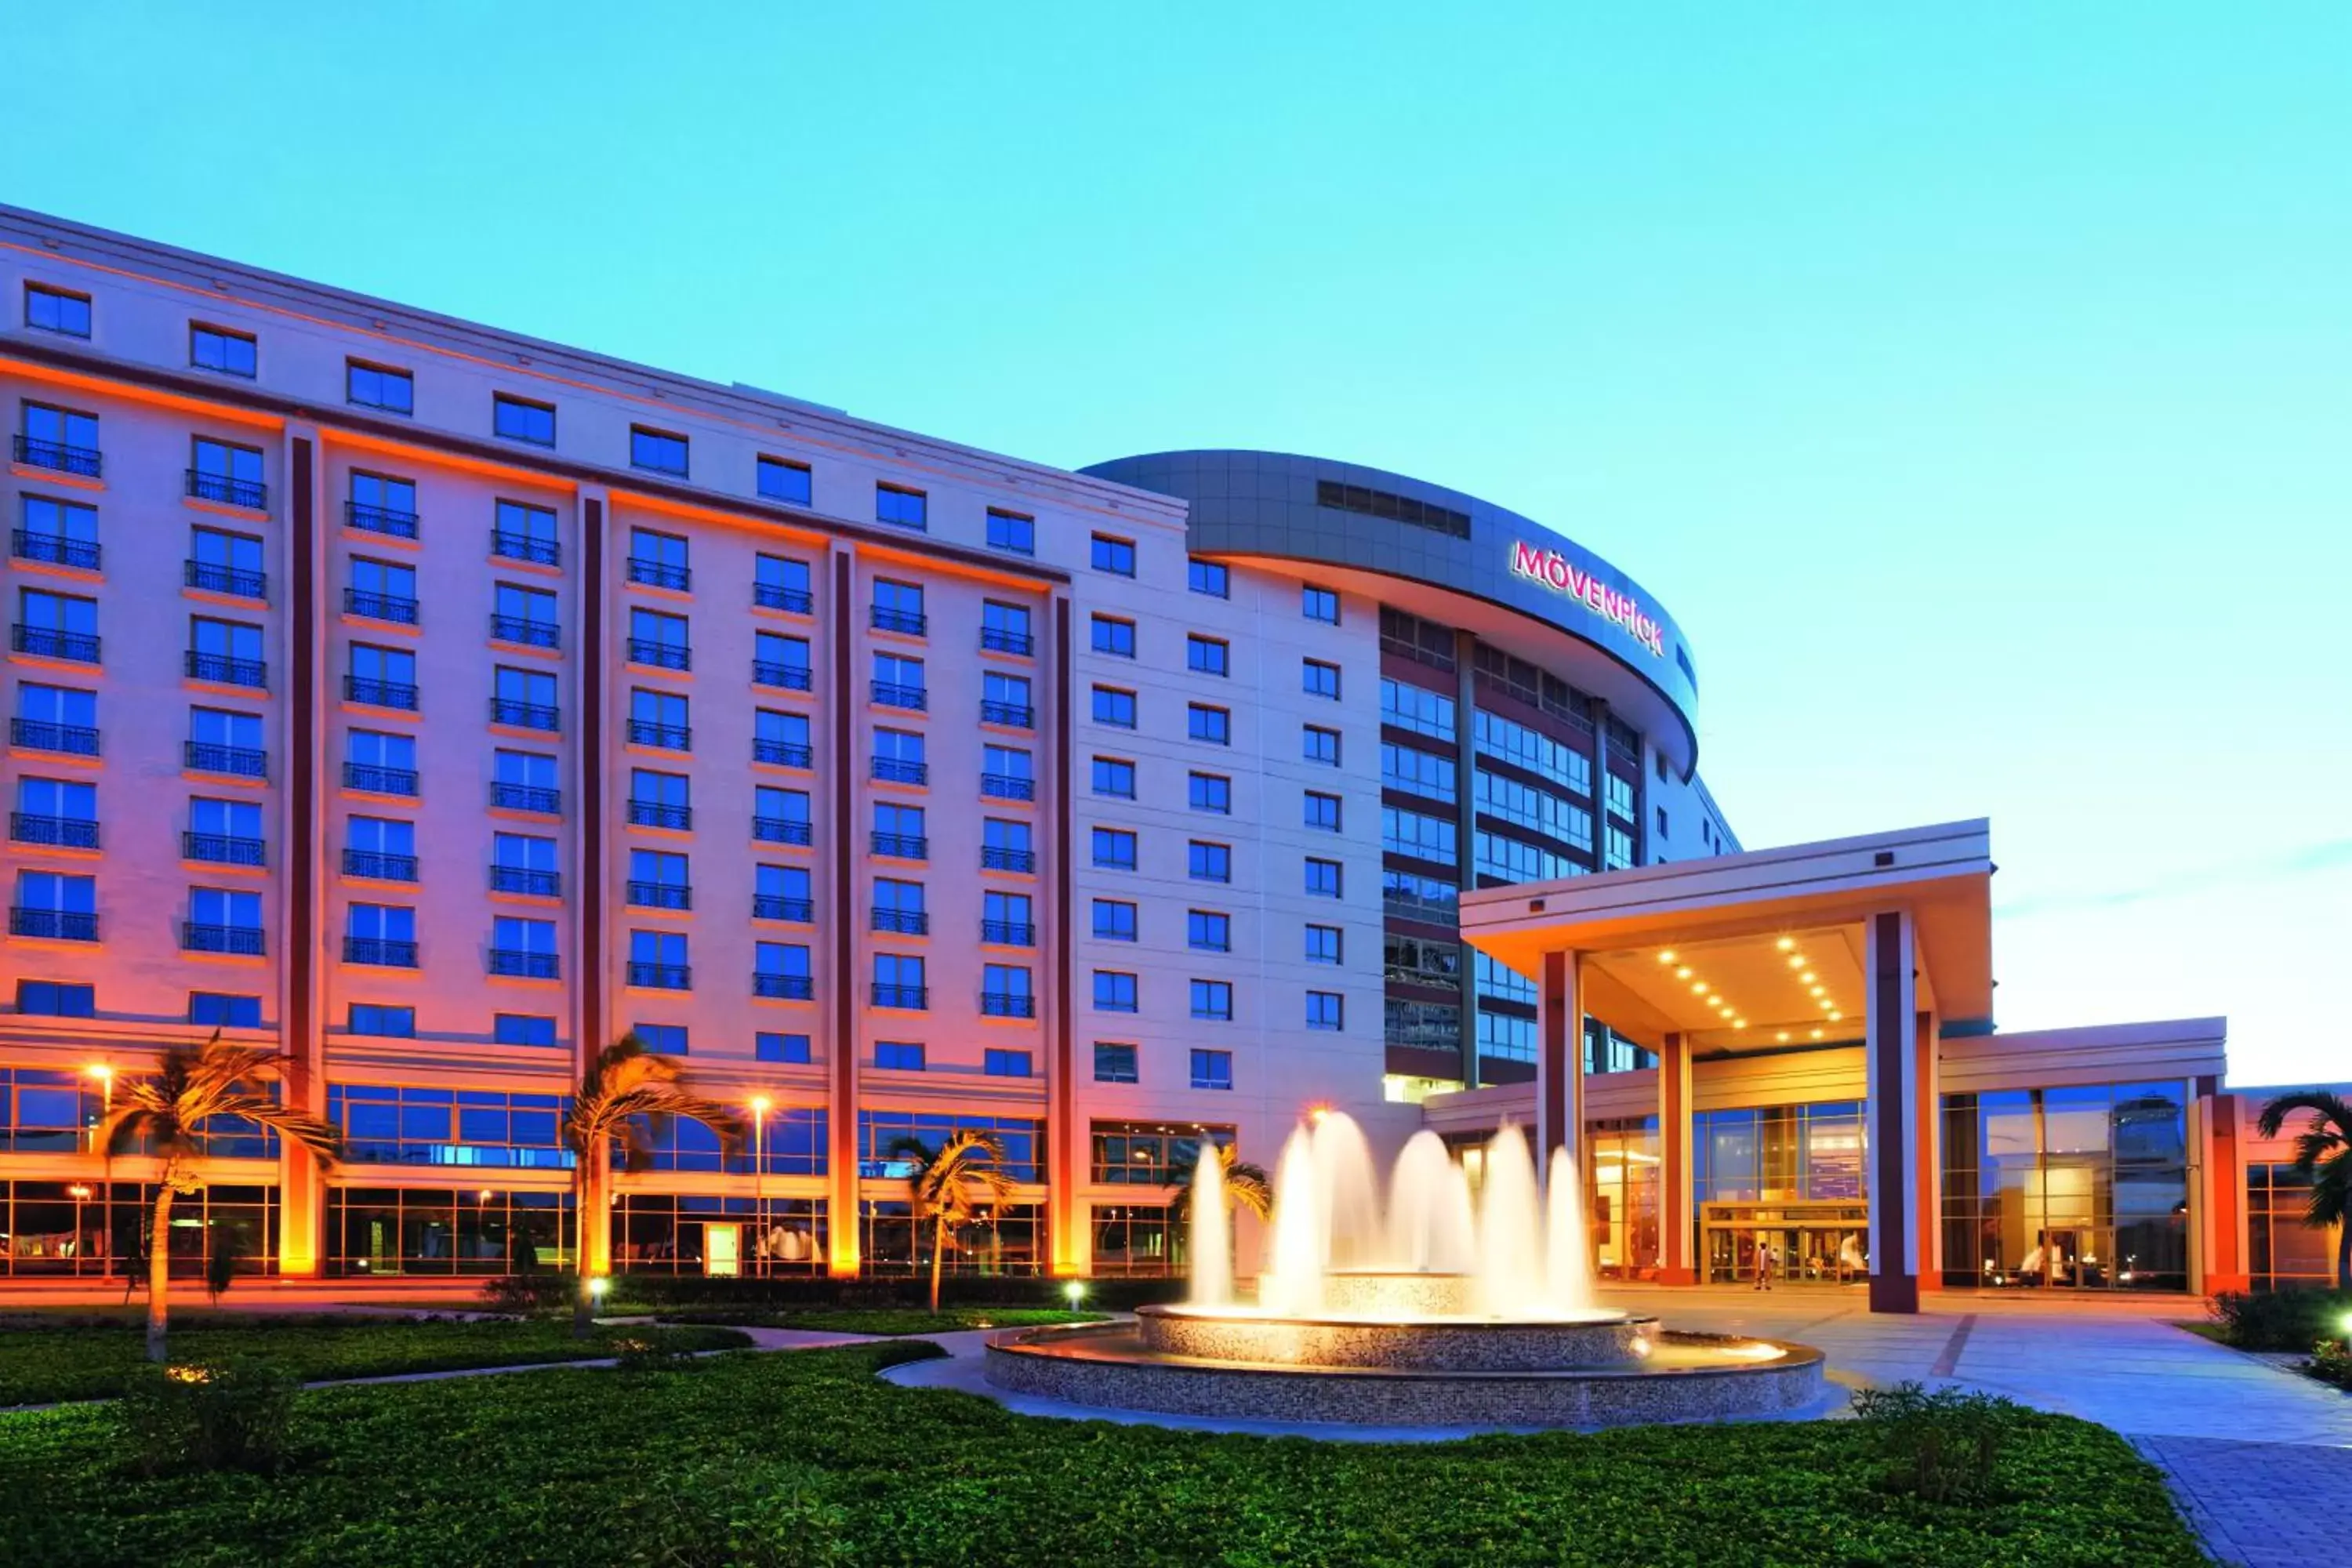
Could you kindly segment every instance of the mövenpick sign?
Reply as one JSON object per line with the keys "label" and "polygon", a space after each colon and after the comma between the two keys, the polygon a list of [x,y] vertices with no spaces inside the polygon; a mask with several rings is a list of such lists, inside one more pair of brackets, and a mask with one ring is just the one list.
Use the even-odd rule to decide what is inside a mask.
{"label": "m\u00f6venpick sign", "polygon": [[1512,574],[1528,578],[1584,605],[1589,610],[1622,627],[1654,654],[1663,657],[1663,631],[1659,624],[1643,611],[1638,602],[1576,567],[1557,550],[1538,550],[1524,542],[1514,542],[1511,566]]}

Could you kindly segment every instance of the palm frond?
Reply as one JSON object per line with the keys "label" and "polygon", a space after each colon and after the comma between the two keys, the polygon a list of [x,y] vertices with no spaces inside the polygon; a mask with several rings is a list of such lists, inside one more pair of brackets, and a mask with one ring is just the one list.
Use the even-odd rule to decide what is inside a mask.
{"label": "palm frond", "polygon": [[2257,1121],[2258,1133],[2265,1139],[2276,1137],[2289,1116],[2299,1110],[2313,1113],[2312,1131],[2332,1138],[2338,1142],[2352,1143],[2352,1101],[2332,1092],[2315,1089],[2275,1096],[2265,1103]]}

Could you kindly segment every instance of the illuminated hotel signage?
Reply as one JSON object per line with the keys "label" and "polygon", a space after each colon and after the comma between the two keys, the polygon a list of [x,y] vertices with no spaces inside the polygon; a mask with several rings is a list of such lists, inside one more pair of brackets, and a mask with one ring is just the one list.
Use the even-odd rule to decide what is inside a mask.
{"label": "illuminated hotel signage", "polygon": [[1515,575],[1529,578],[1583,605],[1590,611],[1622,627],[1654,654],[1663,657],[1663,629],[1633,597],[1610,587],[1571,563],[1558,550],[1538,550],[1523,542],[1514,542],[1511,570]]}

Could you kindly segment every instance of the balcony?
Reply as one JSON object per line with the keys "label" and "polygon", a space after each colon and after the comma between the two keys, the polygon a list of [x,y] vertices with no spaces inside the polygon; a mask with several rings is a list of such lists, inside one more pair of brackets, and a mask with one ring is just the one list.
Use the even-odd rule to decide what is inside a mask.
{"label": "balcony", "polygon": [[871,987],[872,1005],[877,1007],[919,1011],[928,1009],[928,992],[927,987],[880,983],[877,982]]}
{"label": "balcony", "polygon": [[18,748],[70,755],[95,757],[100,754],[100,731],[94,727],[68,724],[47,721],[17,718],[11,720],[11,743]]}
{"label": "balcony", "polygon": [[415,770],[357,763],[345,763],[342,771],[342,782],[345,788],[363,793],[414,798],[420,794],[419,776]]}
{"label": "balcony", "polygon": [[877,679],[871,683],[871,700],[876,705],[919,711],[927,710],[927,693],[922,687]]}
{"label": "balcony", "polygon": [[255,510],[266,510],[268,500],[268,488],[262,481],[191,468],[185,474],[185,494],[194,499]]}
{"label": "balcony", "polygon": [[805,770],[813,767],[813,748],[808,744],[773,740],[755,739],[751,747],[754,763]]}
{"label": "balcony", "polygon": [[417,711],[419,707],[419,691],[416,685],[369,677],[346,676],[344,685],[344,700],[357,704],[405,711]]}
{"label": "balcony", "polygon": [[927,636],[928,617],[922,613],[874,605],[871,611],[872,629],[913,637]]}
{"label": "balcony", "polygon": [[1034,873],[1035,869],[1035,854],[1033,850],[984,846],[982,854],[982,869],[1022,873]]}
{"label": "balcony", "polygon": [[627,641],[627,658],[632,663],[680,671],[690,670],[692,663],[691,651],[688,645],[632,637]]}
{"label": "balcony", "polygon": [[184,654],[184,673],[190,679],[208,683],[261,689],[268,689],[266,660],[191,650]]}
{"label": "balcony", "polygon": [[753,980],[753,994],[761,998],[801,1000],[814,1000],[814,979],[810,975],[755,973]]}
{"label": "balcony", "polygon": [[13,437],[13,460],[18,464],[91,479],[102,478],[102,457],[98,449],[34,438],[21,434]]}
{"label": "balcony", "polygon": [[184,586],[205,592],[259,601],[267,597],[267,576],[263,571],[231,566],[225,563],[190,559],[184,561]]}
{"label": "balcony", "polygon": [[182,946],[184,951],[247,956],[262,956],[265,951],[264,931],[260,927],[186,921],[182,926]]}
{"label": "balcony", "polygon": [[267,752],[261,749],[194,741],[184,742],[184,764],[188,771],[221,775],[263,780],[267,778]]}
{"label": "balcony", "polygon": [[631,961],[626,967],[626,983],[634,987],[672,990],[690,990],[691,973],[689,965],[651,962]]}
{"label": "balcony", "polygon": [[626,903],[634,907],[684,910],[692,910],[692,893],[690,885],[632,879],[626,884]]}
{"label": "balcony", "polygon": [[418,538],[419,519],[416,513],[354,501],[346,501],[345,520],[348,526],[356,531],[371,532],[393,538],[414,541]]}
{"label": "balcony", "polygon": [[38,814],[11,813],[11,837],[16,843],[45,847],[94,850],[100,848],[100,826],[96,820]]}
{"label": "balcony", "polygon": [[627,821],[632,826],[682,831],[691,830],[692,810],[691,806],[631,799],[627,805]]}
{"label": "balcony", "polygon": [[627,559],[626,572],[629,582],[650,586],[681,592],[690,591],[691,574],[688,567],[633,556]]}
{"label": "balcony", "polygon": [[814,599],[811,591],[767,584],[754,584],[754,602],[756,606],[805,616],[814,614]]}
{"label": "balcony", "polygon": [[12,552],[16,559],[41,563],[96,573],[101,569],[101,548],[96,542],[79,540],[61,535],[30,531],[19,528],[12,532]]}
{"label": "balcony", "polygon": [[418,944],[412,940],[346,936],[343,945],[343,961],[351,964],[413,969],[418,967]]}
{"label": "balcony", "polygon": [[754,816],[752,824],[752,837],[758,841],[808,847],[813,841],[812,825],[808,820],[763,816]]}
{"label": "balcony", "polygon": [[983,919],[982,925],[982,941],[985,943],[1027,948],[1035,946],[1035,926],[1032,923]]}
{"label": "balcony", "polygon": [[981,636],[981,647],[985,651],[1004,653],[1025,657],[1033,656],[1034,651],[1034,638],[1030,633],[992,626],[983,626]]}
{"label": "balcony", "polygon": [[19,906],[11,909],[9,930],[13,936],[47,940],[93,942],[98,941],[98,916],[93,912],[80,912],[45,908]]}
{"label": "balcony", "polygon": [[756,659],[752,667],[752,679],[756,686],[789,690],[808,691],[813,688],[812,670],[806,666]]}
{"label": "balcony", "polygon": [[982,793],[984,796],[1020,801],[1032,801],[1034,797],[1034,779],[999,773],[983,773],[982,780]]}
{"label": "balcony", "polygon": [[493,697],[490,700],[490,722],[509,727],[552,732],[560,729],[560,710],[555,705],[532,702],[522,700]]}
{"label": "balcony", "polygon": [[555,870],[499,865],[489,867],[489,887],[492,891],[530,897],[556,898],[561,896],[561,873]]}
{"label": "balcony", "polygon": [[650,721],[631,719],[626,723],[626,740],[629,744],[675,752],[691,751],[691,731],[689,727]]}
{"label": "balcony", "polygon": [[561,793],[557,788],[499,781],[491,784],[490,803],[493,808],[524,812],[552,816],[561,815]]}
{"label": "balcony", "polygon": [[907,935],[928,935],[929,929],[928,910],[876,906],[871,912],[870,927],[874,931]]}
{"label": "balcony", "polygon": [[806,924],[814,921],[814,900],[777,895],[754,895],[751,913],[755,919]]}
{"label": "balcony", "polygon": [[492,948],[488,954],[488,972],[490,975],[552,981],[560,978],[560,959],[557,953]]}
{"label": "balcony", "polygon": [[928,859],[928,841],[926,837],[877,830],[872,833],[870,846],[872,854],[889,858],[915,860]]}
{"label": "balcony", "polygon": [[878,756],[871,759],[872,779],[880,782],[925,786],[928,782],[928,763]]}
{"label": "balcony", "polygon": [[981,721],[985,724],[1024,730],[1034,729],[1034,709],[1030,706],[983,699],[981,707]]}
{"label": "balcony", "polygon": [[492,533],[491,552],[496,557],[551,567],[560,566],[560,548],[556,540],[495,529]]}
{"label": "balcony", "polygon": [[491,617],[490,636],[493,639],[519,645],[554,649],[560,647],[560,627],[557,623],[541,621],[512,615],[494,614]]}
{"label": "balcony", "polygon": [[183,834],[183,857],[185,861],[259,868],[266,866],[266,841],[258,837],[215,833],[189,831]]}
{"label": "balcony", "polygon": [[1034,1018],[1035,1010],[1034,998],[1031,994],[990,991],[982,993],[982,1016],[1015,1018]]}
{"label": "balcony", "polygon": [[415,855],[346,848],[342,856],[342,870],[344,875],[353,878],[386,881],[411,883],[418,881],[418,860]]}
{"label": "balcony", "polygon": [[347,587],[344,592],[344,611],[352,616],[404,626],[417,626],[419,619],[419,604],[415,599],[401,597],[375,591]]}
{"label": "balcony", "polygon": [[14,651],[24,654],[95,665],[100,661],[100,640],[98,635],[17,624],[13,628],[12,644]]}

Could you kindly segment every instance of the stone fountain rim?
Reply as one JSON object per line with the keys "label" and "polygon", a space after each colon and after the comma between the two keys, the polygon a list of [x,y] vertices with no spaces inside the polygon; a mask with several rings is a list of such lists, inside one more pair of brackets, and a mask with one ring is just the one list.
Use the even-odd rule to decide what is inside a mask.
{"label": "stone fountain rim", "polygon": [[[1135,1308],[1136,1317],[1171,1317],[1251,1325],[1487,1332],[1540,1331],[1567,1331],[1631,1328],[1654,1331],[1661,1321],[1656,1316],[1629,1312],[1588,1319],[1533,1318],[1505,1319],[1433,1316],[1402,1319],[1361,1316],[1275,1316],[1251,1311],[1244,1315],[1217,1316],[1227,1309],[1194,1308],[1183,1303],[1154,1303]],[[1742,1342],[1767,1342],[1749,1336],[1684,1336],[1674,1331],[1665,1331],[1675,1337],[1727,1338]]]}

